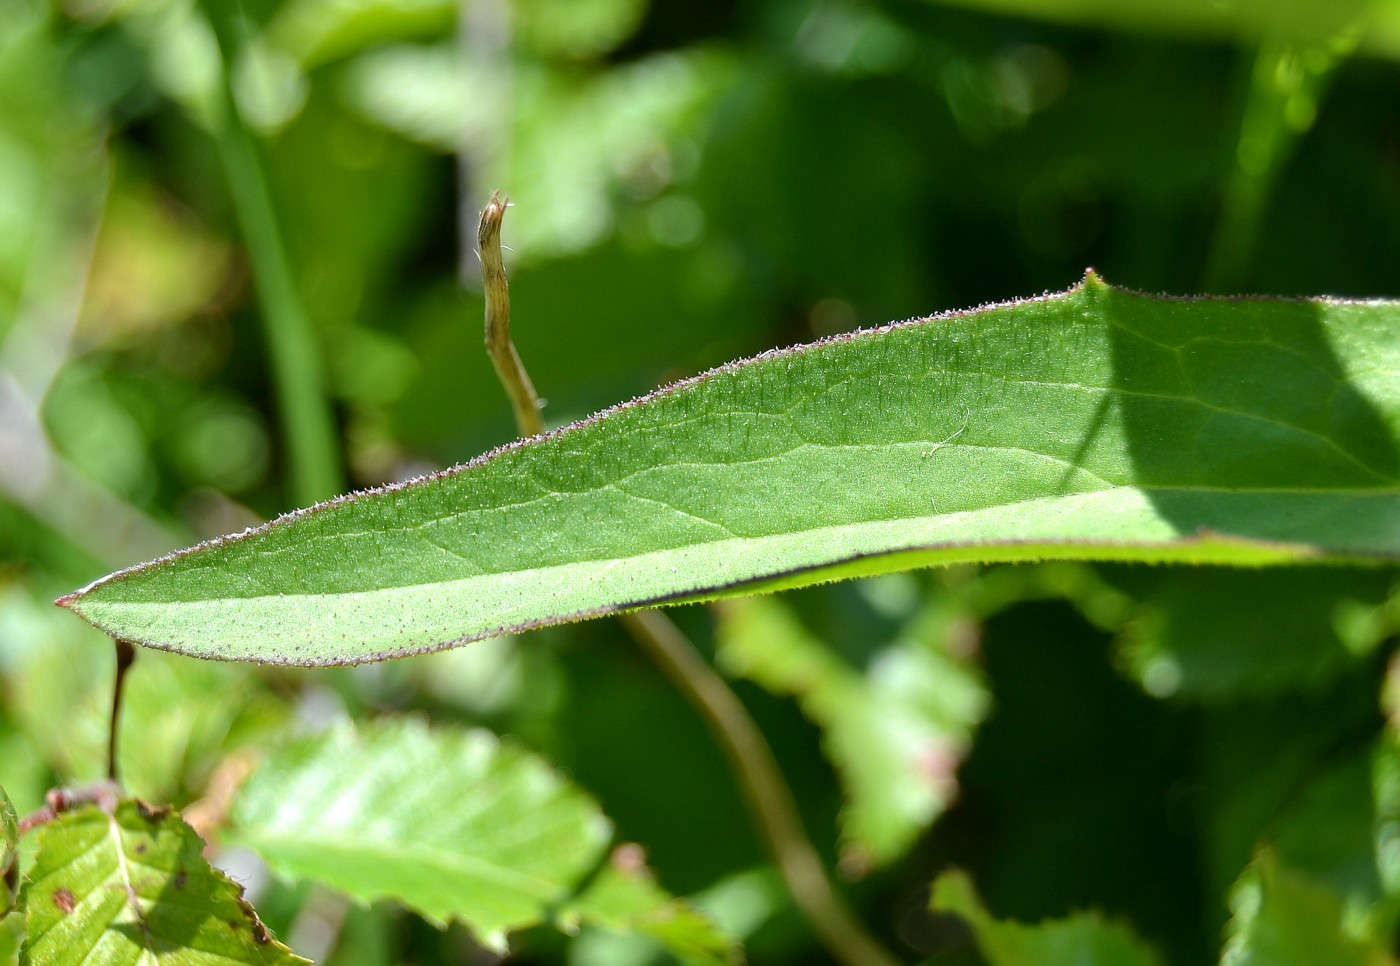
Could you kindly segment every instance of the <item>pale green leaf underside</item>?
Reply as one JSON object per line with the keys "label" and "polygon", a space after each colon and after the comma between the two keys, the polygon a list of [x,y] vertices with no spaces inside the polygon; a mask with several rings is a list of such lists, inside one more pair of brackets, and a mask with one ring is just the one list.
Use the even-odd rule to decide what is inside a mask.
{"label": "pale green leaf underside", "polygon": [[203,841],[174,813],[129,801],[120,803],[111,814],[93,805],[62,815],[39,832],[34,864],[23,890],[27,934],[19,961],[36,966],[116,966],[159,963],[165,966],[290,966],[307,963],[271,937],[242,896],[242,889],[203,860]]}
{"label": "pale green leaf underside", "polygon": [[593,801],[528,752],[481,730],[431,729],[418,720],[408,719],[341,728],[282,748],[263,763],[240,790],[234,804],[229,840],[258,851],[274,871],[288,878],[320,881],[365,903],[386,898],[402,902],[437,924],[460,918],[490,945],[503,946],[505,932],[540,922],[599,860],[612,829]]}
{"label": "pale green leaf underside", "polygon": [[1385,561],[1400,558],[1400,305],[1386,302],[1163,299],[1116,290],[1092,276],[1067,293],[911,322],[764,355],[705,374],[537,440],[513,445],[442,474],[333,501],[254,530],[113,575],[62,601],[108,634],[201,657],[309,664],[356,662],[425,651],[505,632],[638,606],[951,562],[1067,558],[1263,564],[1303,559]]}

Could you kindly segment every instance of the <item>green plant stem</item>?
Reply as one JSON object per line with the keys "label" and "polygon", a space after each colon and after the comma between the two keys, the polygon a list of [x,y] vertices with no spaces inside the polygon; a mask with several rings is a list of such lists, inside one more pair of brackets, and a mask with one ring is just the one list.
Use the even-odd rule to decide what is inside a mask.
{"label": "green plant stem", "polygon": [[338,435],[324,387],[323,363],[315,334],[298,293],[257,146],[238,109],[229,73],[242,44],[239,4],[212,0],[204,5],[221,50],[222,119],[215,140],[228,180],[234,211],[247,247],[275,384],[280,424],[285,441],[292,499],[302,507],[328,498],[344,490]]}
{"label": "green plant stem", "polygon": [[[728,684],[700,655],[694,645],[668,617],[654,609],[619,614],[619,620],[633,638],[699,712],[723,750],[763,842],[779,870],[795,902],[831,954],[846,966],[895,966],[899,961],[864,928],[835,890],[814,847],[804,830],[793,794],[761,730]],[[506,206],[497,193],[482,212],[478,235],[484,283],[487,350],[514,408],[519,432],[527,437],[544,431],[539,399],[509,336],[509,296],[500,249],[500,227]]]}
{"label": "green plant stem", "polygon": [[107,772],[107,779],[116,784],[118,780],[118,747],[120,712],[127,673],[136,659],[136,648],[132,643],[120,638],[114,638],[116,657],[116,663],[110,721]]}
{"label": "green plant stem", "polygon": [[769,746],[753,718],[721,676],[701,658],[693,644],[667,616],[653,609],[619,615],[620,622],[702,715],[724,751],[762,839],[796,903],[834,958],[851,966],[893,966],[899,961],[869,933],[834,889],[816,849],[805,833],[794,797]]}

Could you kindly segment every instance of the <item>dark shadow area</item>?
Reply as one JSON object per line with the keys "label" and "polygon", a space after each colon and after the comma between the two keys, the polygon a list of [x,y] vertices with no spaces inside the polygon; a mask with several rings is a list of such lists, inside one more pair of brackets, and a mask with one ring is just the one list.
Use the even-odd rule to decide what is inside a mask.
{"label": "dark shadow area", "polygon": [[1115,390],[1136,484],[1143,488],[1159,514],[1184,537],[1211,532],[1264,541],[1323,543],[1333,550],[1373,553],[1387,545],[1400,522],[1400,462],[1393,431],[1370,400],[1348,381],[1346,366],[1333,350],[1324,303],[1301,301],[1190,300],[1153,298],[1119,290],[1101,290],[1099,302],[1109,321]]}

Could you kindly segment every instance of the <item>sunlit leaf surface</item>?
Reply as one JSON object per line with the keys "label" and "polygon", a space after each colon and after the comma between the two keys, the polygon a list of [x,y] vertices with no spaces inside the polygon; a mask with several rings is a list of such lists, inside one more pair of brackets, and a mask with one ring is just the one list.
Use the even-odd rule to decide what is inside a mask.
{"label": "sunlit leaf surface", "polygon": [[234,801],[232,840],[258,851],[275,871],[288,878],[321,881],[364,902],[385,898],[398,900],[441,926],[454,918],[465,922],[486,942],[501,947],[506,931],[542,921],[549,906],[563,899],[600,857],[611,828],[593,802],[531,754],[482,730],[429,729],[422,721],[408,719],[363,726],[357,731],[348,725],[289,745],[268,758],[250,778]]}
{"label": "sunlit leaf surface", "polygon": [[306,664],[357,662],[430,650],[495,634],[646,604],[956,561],[1058,557],[1255,564],[1303,559],[1392,560],[1400,555],[1400,342],[1392,338],[1400,309],[1385,302],[1161,299],[1117,290],[1092,277],[1067,293],[893,326],[765,355],[706,374],[544,437],[504,448],[458,468],[407,484],[351,495],[236,536],[112,575],[62,602],[107,632],[150,646],[206,657]]}
{"label": "sunlit leaf surface", "polygon": [[170,966],[210,966],[232,964],[305,964],[269,934],[236,884],[202,858],[204,843],[175,813],[124,800],[111,813],[90,805],[63,815],[39,831],[35,861],[23,891],[27,932],[20,962],[37,966],[113,966],[158,963]]}

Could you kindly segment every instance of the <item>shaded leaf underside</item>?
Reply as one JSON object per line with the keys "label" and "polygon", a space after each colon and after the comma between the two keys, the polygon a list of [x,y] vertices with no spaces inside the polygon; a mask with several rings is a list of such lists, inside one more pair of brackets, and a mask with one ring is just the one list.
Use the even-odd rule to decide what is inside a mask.
{"label": "shaded leaf underside", "polygon": [[140,643],[204,657],[302,664],[352,663],[424,651],[492,635],[657,602],[703,598],[949,562],[1069,558],[1260,564],[1302,559],[1384,561],[1400,558],[1400,306],[1381,302],[1164,299],[1114,289],[1092,275],[1067,293],[860,332],[735,363],[551,434],[407,484],[353,495],[113,576],[61,601],[105,631]]}

